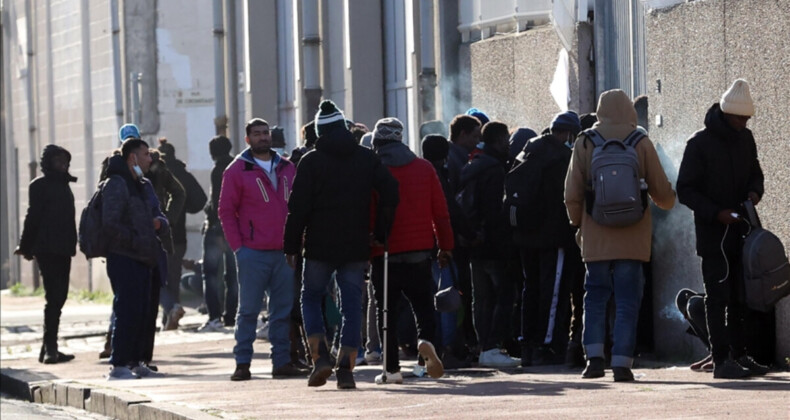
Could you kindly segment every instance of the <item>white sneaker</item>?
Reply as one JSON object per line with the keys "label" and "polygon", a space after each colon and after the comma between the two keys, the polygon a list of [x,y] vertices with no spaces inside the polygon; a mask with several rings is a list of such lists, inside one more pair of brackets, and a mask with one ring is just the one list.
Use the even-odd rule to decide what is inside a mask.
{"label": "white sneaker", "polygon": [[382,362],[381,357],[381,353],[377,351],[371,351],[365,353],[364,358],[367,364],[370,365],[374,365],[381,364]]}
{"label": "white sneaker", "polygon": [[115,380],[140,379],[140,377],[127,367],[123,366],[116,366],[111,368],[107,378],[108,381]]}
{"label": "white sneaker", "polygon": [[377,385],[386,384],[384,383],[391,384],[389,383],[401,384],[403,383],[403,379],[402,375],[400,371],[392,373],[387,373],[386,378],[386,382],[383,373],[376,376],[375,378],[375,382]]}
{"label": "white sneaker", "polygon": [[494,348],[487,351],[481,352],[479,358],[478,366],[498,368],[510,368],[519,366],[522,360],[510,357],[509,355],[498,348]]}
{"label": "white sneaker", "polygon": [[197,329],[197,332],[203,333],[204,332],[221,332],[225,331],[224,325],[220,319],[213,319],[215,320],[210,320]]}
{"label": "white sneaker", "polygon": [[140,378],[144,377],[149,378],[164,377],[163,373],[156,372],[152,370],[147,366],[143,363],[141,361],[138,365],[131,368],[131,372]]}
{"label": "white sneaker", "polygon": [[269,324],[267,320],[261,327],[257,329],[256,333],[256,337],[257,339],[268,340],[269,326]]}

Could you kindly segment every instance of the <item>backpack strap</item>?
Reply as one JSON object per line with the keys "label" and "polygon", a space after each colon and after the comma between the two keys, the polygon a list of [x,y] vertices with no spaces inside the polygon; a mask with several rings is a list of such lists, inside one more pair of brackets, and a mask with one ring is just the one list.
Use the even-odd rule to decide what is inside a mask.
{"label": "backpack strap", "polygon": [[636,146],[645,136],[642,132],[638,130],[633,130],[623,141],[624,144],[633,148],[637,147]]}
{"label": "backpack strap", "polygon": [[599,147],[603,145],[606,141],[597,130],[591,128],[584,131],[583,130],[583,134],[593,143],[594,147]]}

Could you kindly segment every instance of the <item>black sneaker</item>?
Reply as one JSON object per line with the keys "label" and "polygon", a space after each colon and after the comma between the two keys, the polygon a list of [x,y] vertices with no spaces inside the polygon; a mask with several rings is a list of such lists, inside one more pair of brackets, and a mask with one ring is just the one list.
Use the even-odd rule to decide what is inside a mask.
{"label": "black sneaker", "polygon": [[442,362],[445,370],[451,370],[456,369],[467,368],[471,367],[471,363],[468,361],[457,357],[450,351],[445,351],[442,356]]}
{"label": "black sneaker", "polygon": [[251,364],[237,364],[236,369],[232,376],[230,377],[231,381],[245,381],[251,379],[251,374],[249,368]]}
{"label": "black sneaker", "polygon": [[758,363],[751,357],[747,355],[744,355],[737,359],[737,363],[744,368],[748,370],[751,375],[755,375],[759,376],[767,374],[770,370],[769,367]]}
{"label": "black sneaker", "polygon": [[615,382],[627,382],[634,381],[634,376],[630,368],[624,367],[612,367],[612,370]]}
{"label": "black sneaker", "polygon": [[335,375],[337,379],[337,389],[355,389],[356,386],[352,370],[347,368],[337,368],[335,371]]}
{"label": "black sneaker", "polygon": [[303,377],[309,374],[309,370],[299,368],[291,362],[289,362],[281,366],[272,369],[272,375],[274,378],[295,377]]}
{"label": "black sneaker", "polygon": [[43,358],[43,364],[53,364],[67,362],[72,360],[76,357],[74,355],[66,354],[59,352],[53,353],[46,352]]}
{"label": "black sneaker", "polygon": [[723,362],[714,364],[714,378],[721,379],[742,379],[750,377],[750,371],[731,359],[728,359]]}
{"label": "black sneaker", "polygon": [[587,365],[582,374],[582,378],[586,379],[599,378],[605,376],[605,359],[598,357],[594,357],[587,360]]}
{"label": "black sneaker", "polygon": [[571,341],[568,345],[565,357],[565,366],[572,369],[577,368],[581,368],[585,367],[585,363],[584,352],[581,344]]}

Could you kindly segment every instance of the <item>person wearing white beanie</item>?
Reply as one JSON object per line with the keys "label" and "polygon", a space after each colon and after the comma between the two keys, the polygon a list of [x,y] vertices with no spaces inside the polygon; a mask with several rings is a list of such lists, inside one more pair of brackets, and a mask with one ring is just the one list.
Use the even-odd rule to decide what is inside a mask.
{"label": "person wearing white beanie", "polygon": [[744,243],[737,226],[741,204],[749,199],[756,206],[764,193],[764,177],[759,163],[755,141],[751,131],[746,126],[748,121],[756,112],[747,81],[738,78],[714,105],[710,106],[705,118],[705,128],[693,134],[688,141],[680,167],[677,183],[678,200],[694,211],[697,254],[702,258],[702,271],[706,294],[705,304],[715,379],[737,379],[768,373],[768,368],[748,356],[744,338],[751,318],[750,311],[744,306],[741,252]]}

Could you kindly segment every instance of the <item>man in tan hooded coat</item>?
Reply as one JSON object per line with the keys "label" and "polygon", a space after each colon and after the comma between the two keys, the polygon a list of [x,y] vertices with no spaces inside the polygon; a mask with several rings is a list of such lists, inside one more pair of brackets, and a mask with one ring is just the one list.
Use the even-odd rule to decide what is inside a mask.
{"label": "man in tan hooded coat", "polygon": [[[581,138],[576,142],[565,182],[565,201],[571,225],[579,227],[577,238],[587,270],[585,282],[583,343],[587,358],[587,367],[583,373],[583,378],[595,378],[604,376],[604,353],[606,306],[610,296],[614,294],[616,309],[613,334],[614,338],[611,364],[615,381],[629,381],[634,379],[631,369],[636,338],[636,329],[644,282],[641,263],[650,260],[652,224],[649,205],[645,210],[643,218],[635,224],[623,227],[604,226],[596,222],[586,210],[585,199],[590,177],[590,168],[594,145],[583,133]],[[617,89],[601,93],[597,109],[598,122],[592,127],[606,140],[623,140],[637,128],[637,116],[632,102],[622,90]],[[635,147],[639,162],[639,178],[646,181],[648,194],[659,208],[669,209],[674,206],[675,194],[660,163],[652,142],[644,137]]]}

